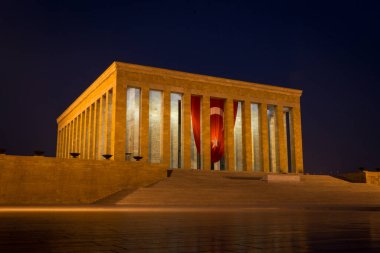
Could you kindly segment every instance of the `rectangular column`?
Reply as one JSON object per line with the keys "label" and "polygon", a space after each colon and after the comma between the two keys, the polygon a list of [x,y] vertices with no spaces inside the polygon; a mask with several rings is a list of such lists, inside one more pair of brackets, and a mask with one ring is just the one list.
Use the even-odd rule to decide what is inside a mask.
{"label": "rectangular column", "polygon": [[113,126],[113,130],[112,134],[113,138],[113,150],[114,160],[124,161],[126,157],[125,152],[126,154],[126,123],[127,103],[126,99],[127,87],[126,88],[127,81],[122,76],[118,75],[116,84],[114,89],[113,96],[114,97],[113,101],[114,105],[113,114],[114,119],[112,124]]}
{"label": "rectangular column", "polygon": [[103,151],[101,155],[103,156],[105,154],[109,154],[108,151],[108,128],[109,112],[108,114],[109,108],[109,93],[108,90],[105,94],[105,101],[102,102],[105,102],[104,108],[105,110],[103,119],[104,119],[104,133],[103,140],[104,138],[103,147]]}
{"label": "rectangular column", "polygon": [[278,105],[277,107],[276,105],[276,118],[278,137],[278,142],[279,148],[278,146],[279,164],[279,168],[281,173],[286,173],[288,172],[287,153],[286,134],[284,124],[285,124],[284,119],[283,106]]}
{"label": "rectangular column", "polygon": [[111,154],[112,156],[112,160],[114,159],[113,155],[115,155],[112,153],[113,149],[112,145],[113,143],[112,135],[113,109],[113,89],[110,89],[107,93],[107,144],[106,146],[107,154]]}
{"label": "rectangular column", "polygon": [[259,105],[259,109],[260,117],[259,115],[261,138],[260,137],[261,145],[261,151],[262,159],[261,157],[263,171],[268,173],[270,168],[269,163],[269,146],[268,133],[269,135],[268,128],[267,109],[267,105],[266,103],[262,103],[260,104]]}
{"label": "rectangular column", "polygon": [[74,127],[74,121],[75,120],[71,121],[70,126],[71,130],[70,139],[71,137],[70,144],[69,156],[71,159],[71,157],[70,153],[73,152],[74,152],[74,142],[75,144],[74,137],[75,137],[74,132],[75,128]]}
{"label": "rectangular column", "polygon": [[233,99],[228,98],[225,103],[224,118],[225,143],[224,146],[225,154],[227,169],[230,171],[235,171],[235,164],[234,143],[234,110]]}
{"label": "rectangular column", "polygon": [[75,117],[73,121],[74,130],[73,145],[73,152],[77,152],[77,118]]}
{"label": "rectangular column", "polygon": [[161,146],[163,162],[168,169],[170,166],[170,114],[170,91],[166,90],[163,93],[163,130],[162,134],[163,136]]}
{"label": "rectangular column", "polygon": [[102,159],[104,145],[104,141],[103,137],[104,133],[104,119],[105,115],[104,110],[104,100],[103,95],[101,95],[99,101],[99,115],[98,132],[97,131],[98,138],[98,142],[97,159],[100,160]]}
{"label": "rectangular column", "polygon": [[79,143],[80,129],[79,125],[80,119],[80,115],[76,116],[76,137],[75,152],[79,152]]}
{"label": "rectangular column", "polygon": [[90,122],[90,118],[91,110],[89,106],[86,110],[85,123],[85,142],[84,149],[85,159],[89,159],[89,140]]}
{"label": "rectangular column", "polygon": [[71,158],[70,157],[69,153],[71,152],[71,133],[72,135],[71,127],[71,123],[68,123],[67,128],[68,126],[68,131],[67,146],[67,158]]}
{"label": "rectangular column", "polygon": [[204,170],[210,170],[211,168],[211,157],[210,126],[210,96],[206,95],[202,97],[201,114],[202,119],[201,126],[201,140],[202,146],[201,151],[202,149],[203,164],[202,166]]}
{"label": "rectangular column", "polygon": [[252,150],[252,140],[251,119],[251,104],[249,100],[244,100],[246,101],[243,101],[242,111],[243,125],[243,151],[245,152],[244,159],[244,167],[246,171],[253,171]]}
{"label": "rectangular column", "polygon": [[56,157],[58,157],[59,159],[60,155],[60,142],[61,132],[58,127],[57,133],[57,137],[56,150]]}
{"label": "rectangular column", "polygon": [[62,129],[64,129],[64,133],[63,148],[63,156],[61,157],[66,158],[67,148],[67,126],[66,126]]}
{"label": "rectangular column", "polygon": [[66,148],[65,157],[68,158],[69,158],[70,142],[70,124],[68,123],[66,127]]}
{"label": "rectangular column", "polygon": [[84,111],[81,113],[79,125],[80,130],[79,141],[79,150],[80,156],[78,156],[82,159],[84,159],[84,125],[85,115],[85,111]]}
{"label": "rectangular column", "polygon": [[183,153],[184,157],[183,158],[183,167],[181,168],[190,169],[191,167],[191,115],[191,95],[190,93],[186,93],[182,95],[183,105],[183,116],[182,120],[183,128],[183,149],[184,147]]}
{"label": "rectangular column", "polygon": [[94,159],[93,155],[94,139],[94,117],[95,109],[94,102],[90,107],[90,115],[89,132],[89,153],[89,159]]}
{"label": "rectangular column", "polygon": [[96,114],[95,121],[94,142],[94,159],[99,159],[99,121],[101,112],[100,108],[100,99],[97,99],[95,103],[96,105]]}
{"label": "rectangular column", "polygon": [[108,107],[109,105],[108,112],[108,124],[107,128],[108,134],[108,139],[107,146],[108,154],[112,154],[111,160],[115,160],[115,97],[116,93],[113,87],[108,92],[108,97],[109,95],[108,102]]}
{"label": "rectangular column", "polygon": [[140,156],[144,157],[143,158],[143,161],[148,161],[149,159],[149,153],[148,155],[149,147],[149,95],[149,88],[143,87],[141,89],[141,108],[140,129]]}
{"label": "rectangular column", "polygon": [[293,143],[294,151],[292,154],[294,158],[294,162],[292,163],[294,167],[296,173],[303,173],[304,170],[303,165],[303,152],[302,141],[301,120],[301,116],[300,109],[299,107],[295,107],[291,109],[292,129]]}
{"label": "rectangular column", "polygon": [[70,139],[70,146],[69,155],[70,159],[71,157],[70,153],[73,152],[74,152],[74,145],[75,141],[74,137],[75,139],[74,131],[75,129],[74,124],[74,120],[72,120],[70,124],[71,132],[70,137],[71,141]]}

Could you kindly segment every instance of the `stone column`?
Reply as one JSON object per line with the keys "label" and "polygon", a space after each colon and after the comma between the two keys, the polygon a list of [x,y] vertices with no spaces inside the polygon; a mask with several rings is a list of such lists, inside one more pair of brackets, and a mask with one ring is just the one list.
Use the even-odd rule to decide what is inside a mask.
{"label": "stone column", "polygon": [[70,142],[71,138],[70,137],[71,132],[70,125],[70,121],[67,125],[67,152],[66,150],[67,158],[71,157],[69,156],[70,148]]}
{"label": "stone column", "polygon": [[92,123],[92,128],[91,133],[92,133],[91,137],[92,145],[91,154],[91,158],[95,160],[96,158],[96,126],[97,120],[96,122],[97,114],[97,104],[96,99],[92,107],[93,108]]}
{"label": "stone column", "polygon": [[91,130],[90,126],[91,122],[90,123],[91,117],[91,106],[89,106],[86,110],[86,117],[85,134],[86,132],[85,141],[85,157],[86,159],[90,159],[89,155],[90,153],[90,130]]}
{"label": "stone column", "polygon": [[57,136],[56,151],[56,157],[59,158],[60,156],[60,143],[61,131],[59,129],[59,125],[57,128]]}
{"label": "stone column", "polygon": [[78,141],[77,143],[78,131],[78,120],[76,116],[73,121],[74,123],[74,138],[73,143],[74,141],[73,148],[73,152],[78,152],[77,149],[77,145]]}
{"label": "stone column", "polygon": [[64,129],[64,135],[63,148],[64,146],[63,151],[63,158],[67,158],[66,153],[67,155],[67,126],[66,126],[62,129]]}
{"label": "stone column", "polygon": [[269,172],[270,169],[269,164],[269,153],[268,126],[267,109],[267,105],[266,103],[263,103],[259,104],[259,109],[260,127],[261,137],[260,135],[261,149],[261,160],[262,168],[264,172]]}
{"label": "stone column", "polygon": [[[107,91],[107,150],[107,154],[115,155],[112,153],[113,149],[112,129],[113,123],[113,102],[114,104],[113,97],[114,91],[112,88]],[[114,159],[113,155],[112,157],[112,161]]]}
{"label": "stone column", "polygon": [[62,158],[62,139],[63,133],[62,129],[59,130],[58,143],[58,148],[57,157]]}
{"label": "stone column", "polygon": [[71,139],[72,133],[72,126],[70,122],[69,122],[67,126],[68,126],[68,142],[67,147],[68,145],[67,152],[67,157],[70,158],[69,152],[70,153],[71,151],[71,143],[72,137]]}
{"label": "stone column", "polygon": [[[74,152],[75,148],[74,149],[75,141],[75,120],[74,118],[71,122],[71,134],[70,149],[69,154],[70,152]],[[70,154],[69,155],[69,157],[71,157]]]}
{"label": "stone column", "polygon": [[149,161],[148,153],[149,151],[149,98],[149,88],[145,87],[141,87],[141,107],[140,128],[140,156],[144,157],[143,158],[143,161]]}
{"label": "stone column", "polygon": [[67,141],[66,146],[66,158],[69,158],[70,146],[70,123],[67,123],[67,138],[66,143]]}
{"label": "stone column", "polygon": [[109,108],[109,91],[107,90],[105,94],[106,96],[105,103],[105,107],[104,124],[104,147],[103,151],[105,151],[100,155],[108,154],[108,130],[109,112],[108,114]]}
{"label": "stone column", "polygon": [[80,113],[76,118],[76,147],[75,152],[80,152]]}
{"label": "stone column", "polygon": [[186,169],[190,169],[191,167],[191,114],[191,94],[189,93],[185,93],[182,97],[183,112],[182,113],[183,144],[183,163],[182,168]]}
{"label": "stone column", "polygon": [[98,139],[98,148],[96,156],[97,157],[95,158],[100,160],[102,157],[102,150],[104,143],[103,144],[102,133],[103,128],[102,126],[104,121],[103,112],[103,94],[102,96],[101,94],[99,103],[99,107],[98,132],[97,131]]}
{"label": "stone column", "polygon": [[88,114],[87,132],[87,143],[86,147],[87,149],[86,155],[87,153],[87,159],[92,159],[91,154],[92,149],[91,145],[92,141],[91,142],[92,136],[92,126],[93,108],[91,104],[88,108],[89,109]]}
{"label": "stone column", "polygon": [[278,106],[274,107],[276,108],[276,118],[277,126],[276,126],[278,134],[278,144],[279,168],[281,173],[287,173],[288,171],[287,151],[286,134],[285,124],[284,117],[283,106],[278,105]]}
{"label": "stone column", "polygon": [[113,146],[113,150],[114,160],[118,160],[123,161],[125,160],[126,144],[126,113],[127,109],[126,107],[127,103],[126,99],[127,99],[126,95],[127,89],[127,80],[118,74],[116,84],[113,90],[113,116],[114,120],[112,122],[113,128],[112,132]]}
{"label": "stone column", "polygon": [[108,123],[107,130],[107,139],[108,137],[107,144],[107,153],[112,155],[111,160],[115,160],[115,156],[117,157],[116,159],[120,159],[120,154],[115,154],[115,118],[116,114],[115,107],[116,90],[115,86],[113,86],[107,91],[108,97],[108,103],[107,114],[108,120],[107,125]]}
{"label": "stone column", "polygon": [[234,143],[234,120],[233,99],[227,98],[225,103],[224,116],[225,141],[224,145],[226,162],[227,168],[230,171],[235,171],[235,164]]}
{"label": "stone column", "polygon": [[[73,152],[74,138],[74,121],[71,121],[70,126],[70,144],[69,153]],[[69,156],[71,159],[70,153]]]}
{"label": "stone column", "polygon": [[170,168],[170,160],[171,154],[170,143],[170,110],[171,108],[170,103],[171,95],[169,90],[164,90],[163,93],[163,120],[162,124],[163,128],[161,141],[162,159],[162,163],[167,167],[165,168]]}
{"label": "stone column", "polygon": [[300,108],[298,107],[291,108],[292,133],[293,132],[292,137],[293,135],[293,144],[294,150],[293,154],[292,154],[294,158],[292,162],[294,169],[295,173],[303,173],[303,155],[302,140],[301,121],[301,117]]}
{"label": "stone column", "polygon": [[253,171],[253,167],[252,154],[253,154],[252,149],[252,144],[251,113],[251,104],[249,100],[244,100],[246,101],[243,101],[242,111],[243,125],[243,151],[245,152],[244,159],[244,167],[246,171]]}
{"label": "stone column", "polygon": [[86,126],[87,109],[85,109],[82,114],[82,123],[81,130],[82,134],[81,139],[81,157],[82,159],[86,159]]}
{"label": "stone column", "polygon": [[203,170],[210,170],[211,168],[211,157],[210,126],[210,96],[205,95],[202,97],[201,114],[202,119],[201,126],[201,130],[202,156],[203,162],[202,166]]}
{"label": "stone column", "polygon": [[82,128],[83,113],[80,113],[78,116],[78,147],[77,152],[80,153],[79,158],[83,158],[82,147],[82,133],[83,135]]}

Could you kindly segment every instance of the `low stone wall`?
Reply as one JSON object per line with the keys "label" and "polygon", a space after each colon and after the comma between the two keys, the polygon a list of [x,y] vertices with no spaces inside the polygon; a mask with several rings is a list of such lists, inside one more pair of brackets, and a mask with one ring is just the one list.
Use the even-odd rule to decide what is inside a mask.
{"label": "low stone wall", "polygon": [[87,160],[54,158],[35,156],[20,156],[0,155],[0,204],[10,204],[14,205],[25,204],[79,204],[90,203],[126,188],[136,188],[148,185],[166,177],[166,167],[159,165],[153,165],[142,162],[117,161],[99,160]]}
{"label": "low stone wall", "polygon": [[344,173],[339,175],[339,178],[346,180],[350,182],[357,183],[366,183],[366,176],[364,172],[358,171],[359,172]]}
{"label": "low stone wall", "polygon": [[365,171],[366,182],[370,184],[372,184],[379,185],[380,187],[380,172],[375,172]]}

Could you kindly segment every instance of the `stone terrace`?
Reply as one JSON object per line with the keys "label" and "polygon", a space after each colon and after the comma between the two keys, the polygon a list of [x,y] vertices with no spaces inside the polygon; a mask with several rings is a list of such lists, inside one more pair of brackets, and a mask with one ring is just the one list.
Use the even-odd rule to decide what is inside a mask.
{"label": "stone terrace", "polygon": [[311,208],[362,208],[366,209],[371,208],[380,209],[380,187],[363,183],[351,183],[330,176],[312,175],[301,175],[301,182],[267,182],[260,179],[265,174],[259,173],[231,172],[184,170],[174,170],[171,176],[147,187],[140,188],[133,192],[126,191],[113,202],[118,205],[147,207],[154,206],[169,207],[173,206],[182,207],[262,207]]}

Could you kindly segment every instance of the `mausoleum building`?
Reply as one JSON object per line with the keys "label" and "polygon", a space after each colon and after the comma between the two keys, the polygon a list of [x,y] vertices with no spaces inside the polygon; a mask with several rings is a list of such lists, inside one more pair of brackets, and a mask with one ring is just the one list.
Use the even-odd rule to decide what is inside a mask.
{"label": "mausoleum building", "polygon": [[[58,117],[57,158],[71,158],[70,153],[79,153],[78,159],[105,159],[104,155],[112,155],[111,160],[145,163],[161,164],[169,168],[177,168],[210,170],[255,171],[280,173],[303,173],[303,161],[300,104],[301,90],[266,85],[150,67],[118,62],[115,62]],[[141,161],[134,161],[134,156],[142,156]]]}

